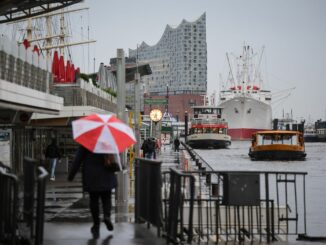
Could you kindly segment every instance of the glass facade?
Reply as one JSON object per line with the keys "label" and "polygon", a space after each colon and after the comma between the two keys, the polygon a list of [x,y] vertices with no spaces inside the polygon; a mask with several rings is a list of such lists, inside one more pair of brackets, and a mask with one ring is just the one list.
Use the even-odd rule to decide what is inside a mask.
{"label": "glass facade", "polygon": [[151,95],[165,95],[168,89],[169,95],[188,94],[206,94],[207,86],[207,55],[206,32],[206,15],[205,13],[194,22],[190,22],[183,20],[176,29],[168,25],[159,41],[156,45],[150,46],[144,42],[135,50],[129,48],[129,57],[138,57],[139,62],[149,63],[152,70],[152,74],[141,78],[145,84],[147,92]]}

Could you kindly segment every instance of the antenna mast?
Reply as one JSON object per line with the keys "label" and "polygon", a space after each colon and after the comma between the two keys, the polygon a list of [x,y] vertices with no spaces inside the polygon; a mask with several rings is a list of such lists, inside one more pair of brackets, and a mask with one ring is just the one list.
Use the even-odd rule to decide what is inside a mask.
{"label": "antenna mast", "polygon": [[236,86],[235,85],[234,77],[233,73],[229,58],[228,53],[226,53],[226,55],[229,67],[230,68],[231,80],[232,85]]}

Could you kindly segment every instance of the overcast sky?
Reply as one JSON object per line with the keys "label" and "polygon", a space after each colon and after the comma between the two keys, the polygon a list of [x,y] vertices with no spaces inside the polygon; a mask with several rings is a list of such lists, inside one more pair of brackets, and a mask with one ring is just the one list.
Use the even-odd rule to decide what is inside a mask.
{"label": "overcast sky", "polygon": [[[314,121],[321,118],[326,120],[326,0],[320,0],[201,0],[117,0],[86,0],[83,5],[91,8],[80,17],[78,13],[77,21],[90,27],[90,37],[98,41],[94,44],[77,51],[84,59],[79,58],[75,63],[83,68],[92,72],[94,68],[94,56],[96,71],[100,62],[109,63],[110,58],[115,57],[117,48],[123,48],[128,56],[128,48],[134,49],[143,41],[150,45],[155,45],[160,39],[167,24],[175,27],[180,24],[183,19],[194,21],[206,11],[208,86],[208,91],[219,91],[219,73],[225,80],[228,72],[228,68],[225,52],[240,54],[244,43],[251,45],[257,53],[265,46],[262,66],[263,76],[266,86],[274,93],[295,87],[290,96],[282,100],[275,99],[273,106],[273,117],[281,117],[283,109],[287,114],[292,110],[295,119],[304,118]],[[81,31],[75,28],[73,35],[78,36]],[[86,26],[83,31],[84,37],[86,34]],[[283,97],[288,93],[282,93]]]}

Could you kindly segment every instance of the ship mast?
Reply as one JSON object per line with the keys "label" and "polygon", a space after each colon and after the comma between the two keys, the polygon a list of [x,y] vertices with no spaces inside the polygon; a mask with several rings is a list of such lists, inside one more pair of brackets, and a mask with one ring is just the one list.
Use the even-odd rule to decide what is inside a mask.
{"label": "ship mast", "polygon": [[232,86],[236,86],[235,82],[232,68],[230,62],[229,57],[227,52],[226,55],[228,63],[230,70],[229,74],[231,75],[231,86],[234,85]]}
{"label": "ship mast", "polygon": [[249,71],[248,67],[249,59],[249,46],[244,45],[243,49],[243,53],[240,57],[242,61],[241,79],[240,80],[241,89],[242,93],[245,93],[245,84],[247,84],[249,80]]}
{"label": "ship mast", "polygon": [[255,82],[258,77],[259,79],[259,87],[262,88],[261,72],[260,69],[262,59],[264,50],[265,49],[265,45],[264,47],[263,45],[262,50],[260,54],[259,61],[257,66],[257,70],[256,68],[254,76],[254,80]]}
{"label": "ship mast", "polygon": [[[37,41],[46,40],[46,45],[39,48],[42,50],[46,50],[46,56],[49,60],[51,57],[51,50],[58,48],[60,49],[60,54],[64,56],[64,48],[72,46],[93,43],[97,40],[87,40],[83,41],[66,43],[65,41],[68,36],[65,29],[65,21],[64,14],[79,11],[86,10],[90,8],[83,7],[85,8],[73,9],[64,11],[63,9],[59,12],[55,12],[42,15],[33,17],[28,19],[27,32],[27,39],[29,43],[35,42]],[[41,18],[46,18],[46,36],[44,37],[33,38],[32,31],[32,20]],[[53,35],[52,21],[52,17],[57,15],[61,15],[60,20],[60,33],[57,35]],[[52,45],[52,40],[59,37],[59,45]],[[15,21],[14,23],[22,22],[25,20]],[[20,45],[23,42],[19,42]]]}

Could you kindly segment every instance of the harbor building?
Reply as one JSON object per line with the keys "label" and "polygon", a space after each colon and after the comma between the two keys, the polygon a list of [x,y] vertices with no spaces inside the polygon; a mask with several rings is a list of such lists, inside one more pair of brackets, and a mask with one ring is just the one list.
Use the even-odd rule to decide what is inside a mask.
{"label": "harbor building", "polygon": [[[167,25],[162,36],[156,45],[151,46],[143,42],[135,49],[129,49],[129,57],[136,57],[139,62],[145,62],[150,64],[152,70],[152,74],[141,78],[144,85],[144,97],[148,99],[149,103],[144,103],[144,114],[148,114],[150,110],[153,106],[158,107],[164,112],[168,112],[174,116],[183,119],[185,111],[191,111],[191,106],[203,104],[203,96],[207,91],[207,54],[206,31],[206,14],[204,13],[196,20],[192,22],[184,20],[176,27]],[[164,105],[155,104],[155,100],[166,98],[168,102]]]}

